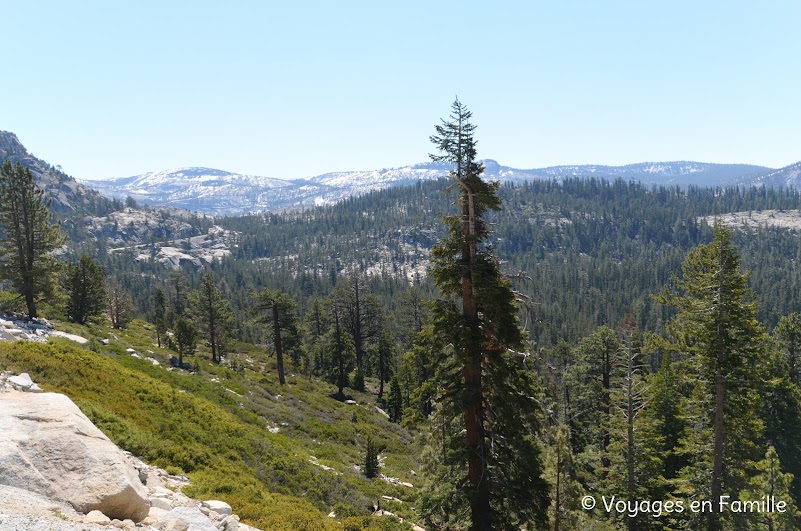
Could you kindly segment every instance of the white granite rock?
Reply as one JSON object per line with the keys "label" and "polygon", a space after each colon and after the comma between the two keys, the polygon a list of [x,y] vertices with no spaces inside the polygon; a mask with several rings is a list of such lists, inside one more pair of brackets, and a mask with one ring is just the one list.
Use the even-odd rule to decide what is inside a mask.
{"label": "white granite rock", "polygon": [[32,394],[11,391],[0,395],[0,483],[24,489],[50,498],[68,502],[78,511],[84,514],[97,509],[110,518],[141,520],[147,516],[149,509],[146,490],[139,480],[137,471],[130,466],[122,453],[78,408],[70,399],[63,395],[51,393]]}
{"label": "white granite rock", "polygon": [[101,512],[97,510],[92,510],[87,514],[85,518],[87,523],[101,524],[105,525],[111,523],[111,519],[107,516]]}
{"label": "white granite rock", "polygon": [[155,527],[161,531],[218,531],[217,527],[197,508],[181,507],[176,507],[161,517],[158,521]]}
{"label": "white granite rock", "polygon": [[232,515],[232,509],[230,505],[225,502],[217,500],[209,500],[202,502],[201,506],[207,508],[212,511],[222,515]]}
{"label": "white granite rock", "polygon": [[8,378],[8,381],[17,388],[21,390],[28,390],[34,383],[28,373],[23,373],[17,376],[12,376]]}

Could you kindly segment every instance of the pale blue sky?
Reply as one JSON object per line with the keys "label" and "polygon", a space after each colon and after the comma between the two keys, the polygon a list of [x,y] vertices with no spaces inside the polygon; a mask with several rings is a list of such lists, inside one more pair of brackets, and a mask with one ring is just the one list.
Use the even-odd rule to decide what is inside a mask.
{"label": "pale blue sky", "polygon": [[480,157],[523,168],[576,163],[622,164],[645,161],[689,160],[762,164],[777,167],[801,160],[801,1],[574,1],[462,2],[410,1],[321,2],[37,1],[2,2],[3,73],[0,82],[0,130],[13,131],[34,154],[80,178],[119,177],[182,166],[204,166],[271,177],[298,178],[330,171],[391,167],[425,161],[431,149],[428,138],[456,95],[474,112]]}

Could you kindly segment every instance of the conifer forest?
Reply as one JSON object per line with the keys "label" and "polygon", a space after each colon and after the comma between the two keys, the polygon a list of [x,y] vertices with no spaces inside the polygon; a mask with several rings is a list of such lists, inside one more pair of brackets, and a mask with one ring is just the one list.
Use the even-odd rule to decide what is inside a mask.
{"label": "conifer forest", "polygon": [[[0,344],[0,367],[28,369],[58,392],[73,393],[82,409],[118,446],[189,476],[197,492],[227,500],[245,520],[264,529],[493,530],[801,530],[801,195],[795,189],[653,185],[581,176],[501,184],[485,178],[480,149],[481,126],[458,98],[431,132],[431,160],[449,167],[449,177],[365,193],[330,205],[215,218],[89,195],[69,209],[52,209],[49,189],[11,157],[3,163],[0,189],[0,310],[49,320],[92,339],[85,346]],[[171,266],[154,258],[167,241],[223,237],[229,238],[230,254],[199,264],[187,261]],[[135,242],[90,233],[87,219],[138,211],[151,213],[146,230],[132,224],[107,229],[115,235],[142,229],[147,236]],[[169,373],[127,356],[109,337],[140,343],[174,364]],[[117,397],[80,382],[101,367],[120,381]],[[129,374],[158,380],[164,395],[149,395],[124,380]],[[210,378],[226,382],[224,391],[211,387]],[[758,214],[769,222],[749,223]]]}

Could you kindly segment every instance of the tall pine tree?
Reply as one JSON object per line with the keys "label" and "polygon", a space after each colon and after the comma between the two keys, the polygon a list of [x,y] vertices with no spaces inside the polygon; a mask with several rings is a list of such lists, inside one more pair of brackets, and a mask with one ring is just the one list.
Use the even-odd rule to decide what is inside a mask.
{"label": "tall pine tree", "polygon": [[297,309],[297,303],[286,293],[270,289],[261,291],[257,296],[256,310],[268,313],[260,320],[268,325],[272,338],[277,360],[277,365],[279,381],[282,385],[286,383],[284,365],[284,352],[296,351],[299,347],[299,339]]}
{"label": "tall pine tree", "polygon": [[184,368],[183,359],[185,355],[190,355],[195,354],[197,338],[197,330],[190,320],[184,317],[179,317],[176,322],[174,337],[175,348],[179,354],[178,361],[178,368]]}
{"label": "tall pine tree", "polygon": [[204,331],[212,352],[212,361],[217,362],[221,361],[224,339],[231,330],[234,324],[233,314],[227,302],[223,297],[219,289],[210,274],[206,274],[203,278],[199,289],[189,294],[189,304],[191,313],[199,328]]}
{"label": "tall pine tree", "polygon": [[681,444],[686,452],[693,455],[693,462],[682,473],[685,495],[712,500],[714,512],[705,514],[704,528],[711,531],[726,528],[727,520],[739,518],[730,512],[720,512],[717,502],[722,494],[736,498],[747,485],[750,465],[759,457],[758,439],[763,428],[755,415],[756,391],[765,332],[756,319],[756,307],[747,283],[747,274],[741,272],[738,252],[732,241],[732,232],[719,223],[715,223],[712,243],[699,246],[688,254],[682,266],[683,277],[674,279],[678,293],[665,291],[657,300],[675,307],[678,312],[667,328],[676,342],[675,350],[687,356],[687,367],[693,374],[688,375],[696,384],[687,407],[688,414],[692,416],[696,429],[688,430]]}
{"label": "tall pine tree", "polygon": [[151,296],[152,307],[151,310],[151,319],[155,326],[157,339],[157,344],[160,349],[162,345],[162,336],[163,338],[167,328],[167,296],[163,288],[157,287],[153,292]]}
{"label": "tall pine tree", "polygon": [[439,397],[446,428],[443,461],[439,467],[438,488],[425,501],[425,513],[446,526],[468,512],[471,530],[493,530],[544,527],[547,521],[548,487],[542,477],[542,460],[535,438],[540,428],[533,376],[525,370],[517,353],[524,345],[524,336],[518,324],[516,299],[508,281],[500,272],[498,260],[485,242],[488,236],[487,211],[501,209],[497,183],[488,183],[480,178],[484,168],[476,159],[475,126],[470,123],[471,114],[458,99],[453,103],[450,121],[442,121],[431,140],[440,152],[431,159],[452,164],[450,176],[457,190],[459,214],[446,218],[447,236],[434,248],[432,275],[443,296],[434,303],[432,314],[436,330],[452,347],[438,363]]}
{"label": "tall pine tree", "polygon": [[797,385],[801,384],[801,354],[801,314],[795,312],[788,315],[782,316],[773,332],[774,338],[785,361],[787,373],[793,383]]}
{"label": "tall pine tree", "polygon": [[357,390],[364,391],[364,375],[368,373],[365,361],[368,343],[372,342],[380,333],[382,317],[380,309],[375,297],[367,288],[365,279],[354,271],[350,276],[342,279],[334,293],[338,305],[346,311],[342,314],[344,318],[340,324],[346,329],[351,336],[356,354],[356,361],[357,377],[354,386]]}
{"label": "tall pine tree", "polygon": [[18,163],[14,165],[7,159],[0,169],[0,280],[7,280],[25,301],[28,315],[33,318],[38,316],[37,303],[40,296],[50,294],[55,284],[53,279],[57,266],[53,253],[64,241],[58,225],[53,223],[48,201],[44,200],[43,191],[36,186],[31,170]]}
{"label": "tall pine tree", "polygon": [[334,298],[330,308],[331,326],[323,340],[323,350],[330,354],[329,373],[331,378],[337,385],[338,389],[335,396],[341,400],[345,400],[344,389],[348,384],[348,373],[353,369],[355,362],[355,350],[350,336],[342,325],[344,310]]}
{"label": "tall pine tree", "polygon": [[107,311],[113,328],[120,329],[124,327],[133,319],[134,309],[133,302],[130,293],[124,288],[122,284],[116,281],[109,281],[106,286],[107,302]]}

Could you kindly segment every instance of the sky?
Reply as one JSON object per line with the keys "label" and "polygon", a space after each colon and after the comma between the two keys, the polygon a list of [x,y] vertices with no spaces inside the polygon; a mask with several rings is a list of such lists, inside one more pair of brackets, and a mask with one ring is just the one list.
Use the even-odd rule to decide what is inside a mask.
{"label": "sky", "polygon": [[346,1],[181,1],[93,2],[3,1],[1,39],[3,51],[0,79],[0,130],[12,131],[32,153],[79,179],[122,177],[179,167],[202,166],[246,174],[292,179],[334,171],[380,169],[427,161],[433,146],[428,139],[456,96],[473,112],[479,156],[522,169],[568,164],[610,164],[680,160],[784,166],[801,160],[801,47],[798,37],[801,3],[797,0],[756,2],[734,0],[606,1]]}

